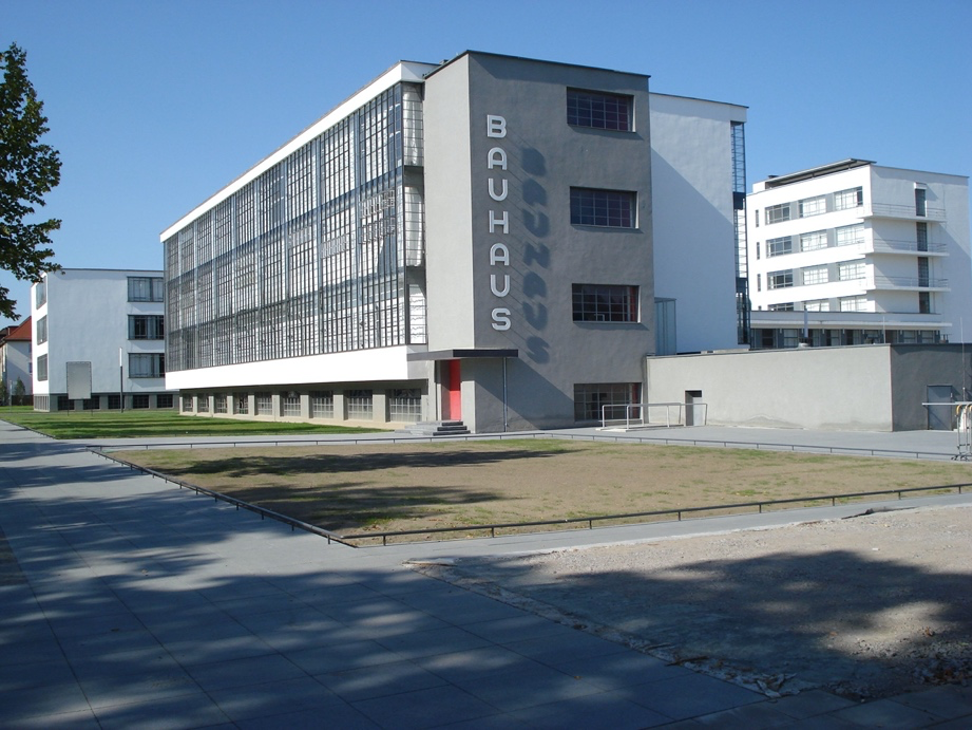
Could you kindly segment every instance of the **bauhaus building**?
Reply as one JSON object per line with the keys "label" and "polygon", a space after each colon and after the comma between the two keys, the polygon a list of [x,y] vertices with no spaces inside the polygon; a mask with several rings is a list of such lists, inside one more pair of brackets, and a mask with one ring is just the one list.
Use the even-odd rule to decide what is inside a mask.
{"label": "bauhaus building", "polygon": [[468,51],[443,64],[399,63],[164,231],[166,304],[166,387],[180,392],[181,411],[382,425],[455,420],[476,432],[556,427],[599,421],[604,406],[641,402],[647,355],[736,347],[740,337],[736,291],[740,252],[745,252],[744,107],[648,92],[648,76]]}

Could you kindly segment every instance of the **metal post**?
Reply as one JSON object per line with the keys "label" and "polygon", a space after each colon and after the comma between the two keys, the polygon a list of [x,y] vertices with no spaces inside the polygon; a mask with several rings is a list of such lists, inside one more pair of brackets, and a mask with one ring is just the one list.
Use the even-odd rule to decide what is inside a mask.
{"label": "metal post", "polygon": [[123,371],[123,348],[119,347],[119,385],[120,407],[120,412],[124,412],[124,393],[123,384],[124,378]]}

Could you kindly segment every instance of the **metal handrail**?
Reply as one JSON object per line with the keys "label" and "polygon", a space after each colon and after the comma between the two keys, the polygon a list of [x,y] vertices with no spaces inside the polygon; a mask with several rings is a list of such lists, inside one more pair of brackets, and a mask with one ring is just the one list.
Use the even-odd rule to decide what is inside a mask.
{"label": "metal handrail", "polygon": [[926,487],[902,488],[876,491],[839,494],[719,505],[694,507],[654,511],[515,523],[504,523],[397,531],[344,534],[340,536],[340,540],[361,540],[382,538],[382,546],[387,546],[389,537],[401,537],[413,535],[434,534],[453,532],[489,531],[490,538],[496,538],[496,530],[555,525],[587,524],[589,529],[594,529],[594,522],[601,522],[611,520],[628,520],[640,518],[675,515],[678,522],[683,521],[683,515],[689,513],[712,512],[756,507],[761,515],[765,506],[828,501],[835,507],[838,500],[896,494],[901,501],[903,493],[948,490],[957,489],[960,495],[963,488],[972,486],[972,482],[957,484]]}

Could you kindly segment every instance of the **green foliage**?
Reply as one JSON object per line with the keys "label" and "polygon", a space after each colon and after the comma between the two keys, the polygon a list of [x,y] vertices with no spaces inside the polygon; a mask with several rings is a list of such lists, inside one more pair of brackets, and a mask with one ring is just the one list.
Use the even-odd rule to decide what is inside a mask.
{"label": "green foliage", "polygon": [[[13,43],[8,50],[0,53],[0,68],[4,72],[0,86],[0,268],[9,271],[19,280],[37,281],[42,273],[55,270],[59,267],[52,261],[51,233],[60,227],[61,221],[56,219],[37,222],[27,222],[36,211],[36,207],[44,205],[43,197],[60,182],[60,163],[58,152],[39,140],[48,130],[47,119],[43,114],[43,106],[26,74],[26,53]],[[0,286],[0,315],[13,319],[19,318],[15,311],[16,302],[8,297],[10,289]]]}
{"label": "green foliage", "polygon": [[12,392],[12,400],[11,404],[17,406],[24,405],[26,398],[26,388],[21,378],[18,377]]}

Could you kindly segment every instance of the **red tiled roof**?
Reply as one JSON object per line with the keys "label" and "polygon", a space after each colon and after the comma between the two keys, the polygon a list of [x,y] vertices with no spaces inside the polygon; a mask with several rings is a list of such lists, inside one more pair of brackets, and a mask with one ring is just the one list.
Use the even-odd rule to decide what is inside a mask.
{"label": "red tiled roof", "polygon": [[30,341],[32,336],[31,318],[29,316],[25,321],[18,325],[11,325],[8,329],[8,334],[2,339],[6,341]]}

